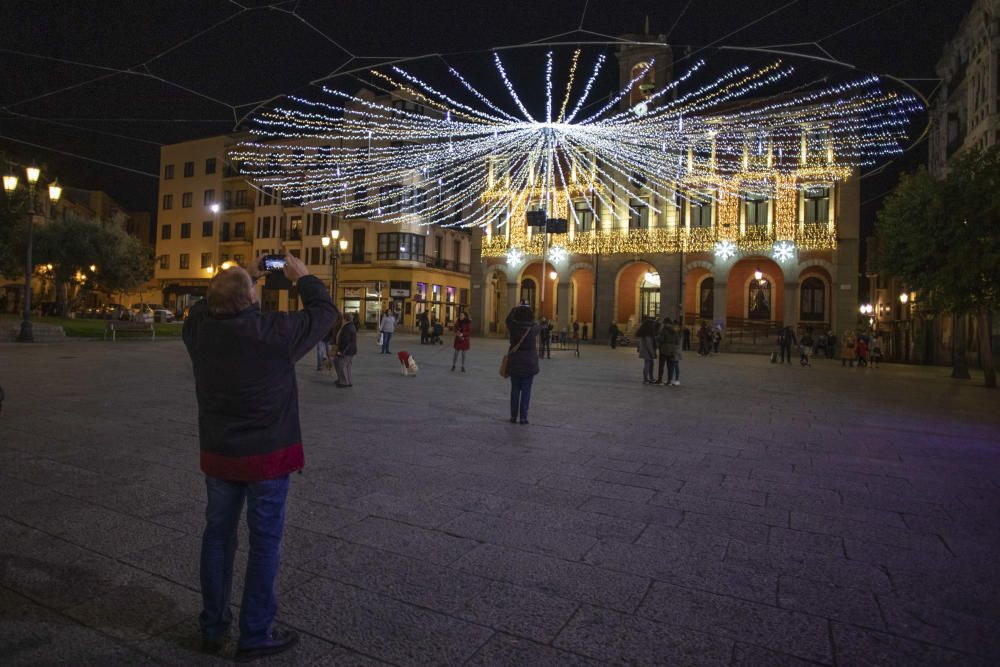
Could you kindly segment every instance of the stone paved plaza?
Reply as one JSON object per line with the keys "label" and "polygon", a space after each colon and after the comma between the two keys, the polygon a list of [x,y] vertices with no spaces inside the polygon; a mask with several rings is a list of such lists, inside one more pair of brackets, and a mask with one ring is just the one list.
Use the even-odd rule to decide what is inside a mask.
{"label": "stone paved plaza", "polygon": [[[400,377],[395,357],[379,356],[370,333],[355,364],[355,387],[341,391],[306,358],[298,367],[307,468],[293,478],[279,582],[280,621],[299,630],[303,640],[295,651],[263,664],[326,665],[996,665],[1000,659],[1000,394],[948,378],[948,369],[892,366],[863,371],[824,361],[809,369],[768,364],[763,356],[684,357],[680,388],[643,387],[636,351],[584,346],[582,358],[555,351],[538,378],[528,427],[507,422],[507,384],[496,373],[503,342],[474,340],[469,373],[449,373],[451,349],[422,347],[405,335],[393,341],[412,350],[422,368],[417,378]],[[7,394],[0,421],[0,663],[6,665],[225,664],[198,653],[198,555],[205,486],[198,469],[197,416],[189,361],[180,341],[0,345],[0,380]]]}

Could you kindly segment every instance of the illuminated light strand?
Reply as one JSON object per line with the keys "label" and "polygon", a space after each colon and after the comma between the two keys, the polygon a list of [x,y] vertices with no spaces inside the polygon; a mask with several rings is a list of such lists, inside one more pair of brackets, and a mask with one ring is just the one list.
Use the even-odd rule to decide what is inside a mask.
{"label": "illuminated light strand", "polygon": [[524,116],[527,121],[532,123],[536,122],[521,101],[508,77],[498,53],[494,53],[494,62],[503,82],[515,103]]}
{"label": "illuminated light strand", "polygon": [[602,53],[598,57],[582,93],[571,113],[564,122],[568,124],[572,122],[581,109],[588,98],[593,86],[607,57]]}
{"label": "illuminated light strand", "polygon": [[577,48],[574,52],[571,63],[564,98],[556,121],[559,123],[564,122],[566,109],[570,98],[580,55],[582,50]]}

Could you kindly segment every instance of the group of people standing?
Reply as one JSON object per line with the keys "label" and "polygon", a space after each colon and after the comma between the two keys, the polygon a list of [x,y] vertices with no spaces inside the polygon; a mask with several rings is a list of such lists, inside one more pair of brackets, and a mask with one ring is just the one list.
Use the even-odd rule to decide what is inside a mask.
{"label": "group of people standing", "polygon": [[345,313],[326,334],[316,347],[317,363],[316,368],[317,372],[323,369],[324,363],[329,362],[337,375],[335,386],[339,388],[352,387],[352,368],[353,360],[357,353],[357,334],[360,327],[360,320],[357,313]]}
{"label": "group of people standing", "polygon": [[792,349],[798,347],[800,365],[810,366],[810,358],[821,356],[833,360],[839,344],[839,354],[843,367],[854,367],[855,363],[860,367],[878,367],[883,357],[883,343],[879,332],[857,334],[853,329],[847,329],[839,339],[832,330],[820,334],[814,339],[811,331],[807,329],[798,337],[792,326],[785,326],[778,333],[777,342],[780,351],[773,356],[776,362],[780,356],[780,363],[792,363]]}
{"label": "group of people standing", "polygon": [[[661,323],[652,318],[645,319],[636,332],[638,353],[643,362],[643,384],[671,386],[679,386],[682,334],[677,323],[667,316]],[[659,359],[658,371],[654,380],[654,362]],[[667,372],[666,381],[663,380],[665,367]]]}

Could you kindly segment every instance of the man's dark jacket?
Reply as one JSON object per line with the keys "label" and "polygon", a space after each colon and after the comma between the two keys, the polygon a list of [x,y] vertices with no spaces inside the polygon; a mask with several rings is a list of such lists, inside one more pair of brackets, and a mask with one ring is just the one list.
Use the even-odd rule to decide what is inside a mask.
{"label": "man's dark jacket", "polygon": [[305,276],[296,281],[304,309],[295,313],[275,312],[262,313],[257,303],[233,316],[213,316],[203,298],[193,306],[183,328],[183,338],[192,360],[199,408],[199,429],[201,448],[201,469],[206,475],[224,480],[249,482],[282,477],[303,467],[304,460],[299,420],[295,363],[314,347],[330,329],[339,315],[321,280],[313,276]]}

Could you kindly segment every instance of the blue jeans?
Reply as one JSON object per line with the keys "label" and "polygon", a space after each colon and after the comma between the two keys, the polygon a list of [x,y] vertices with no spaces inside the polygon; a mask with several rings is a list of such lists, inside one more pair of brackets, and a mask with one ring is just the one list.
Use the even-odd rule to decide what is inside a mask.
{"label": "blue jeans", "polygon": [[274,587],[278,570],[289,478],[285,477],[249,483],[231,482],[206,476],[207,493],[206,524],[202,542],[200,575],[203,601],[199,622],[203,636],[210,639],[222,637],[228,630],[232,615],[229,605],[234,558],[237,547],[237,526],[246,499],[250,550],[247,564],[239,623],[240,631],[239,646],[245,648],[261,645],[268,639],[277,609],[277,602]]}
{"label": "blue jeans", "polygon": [[392,336],[392,332],[381,332],[382,340],[382,345],[381,352],[386,354],[390,354],[389,347],[389,343]]}
{"label": "blue jeans", "polygon": [[323,362],[328,356],[329,351],[328,344],[321,340],[316,346],[316,353],[317,359],[316,370],[321,370],[323,366]]}
{"label": "blue jeans", "polygon": [[530,401],[532,384],[534,376],[518,376],[510,375],[511,391],[510,410],[511,418],[515,420],[519,416],[521,420],[526,420]]}

